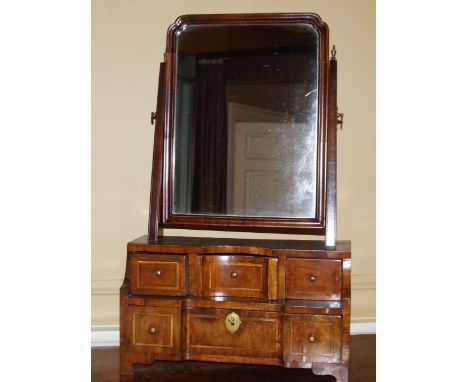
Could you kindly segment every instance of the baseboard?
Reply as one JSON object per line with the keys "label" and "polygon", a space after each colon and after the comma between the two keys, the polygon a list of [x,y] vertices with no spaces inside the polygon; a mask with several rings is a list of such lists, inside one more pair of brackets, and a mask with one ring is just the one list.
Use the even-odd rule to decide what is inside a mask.
{"label": "baseboard", "polygon": [[120,342],[119,334],[119,326],[94,326],[91,330],[91,347],[114,346],[119,346]]}
{"label": "baseboard", "polygon": [[351,319],[351,323],[350,334],[353,335],[372,334],[376,334],[376,321],[375,317],[369,317],[365,318],[353,318]]}
{"label": "baseboard", "polygon": [[[91,338],[91,346],[94,347],[115,346],[119,346],[119,326],[96,326],[92,327]],[[375,318],[356,318],[351,320],[351,335],[372,334],[376,334],[376,323]]]}

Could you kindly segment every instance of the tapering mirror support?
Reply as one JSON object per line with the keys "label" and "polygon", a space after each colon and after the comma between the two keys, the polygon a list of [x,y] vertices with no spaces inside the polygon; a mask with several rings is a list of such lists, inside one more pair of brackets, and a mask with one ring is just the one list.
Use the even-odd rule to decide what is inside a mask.
{"label": "tapering mirror support", "polygon": [[148,236],[149,240],[153,241],[157,240],[158,236],[162,236],[162,229],[160,225],[161,192],[162,186],[163,151],[164,149],[164,130],[165,114],[164,105],[165,93],[164,95],[165,85],[165,75],[166,63],[160,63],[157,102],[156,112],[154,117],[155,123],[153,154],[150,199],[150,206],[148,228]]}
{"label": "tapering mirror support", "polygon": [[328,146],[327,150],[328,154],[327,173],[327,194],[326,229],[326,233],[325,242],[327,247],[334,247],[336,244],[336,143],[337,109],[337,71],[336,50],[334,45],[331,54],[332,54],[329,66],[329,76],[328,99],[330,114],[329,112],[328,121],[330,128],[327,129],[328,133],[327,142],[328,140]]}

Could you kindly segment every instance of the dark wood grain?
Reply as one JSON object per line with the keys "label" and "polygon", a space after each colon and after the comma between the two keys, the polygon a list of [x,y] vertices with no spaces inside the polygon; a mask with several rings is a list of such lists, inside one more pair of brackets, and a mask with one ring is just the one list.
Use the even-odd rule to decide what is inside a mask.
{"label": "dark wood grain", "polygon": [[268,292],[268,300],[276,300],[278,297],[278,259],[276,258],[269,258],[268,261],[268,272],[267,270],[268,276],[267,286]]}
{"label": "dark wood grain", "polygon": [[329,60],[329,69],[328,104],[328,109],[327,119],[328,128],[326,129],[327,135],[327,181],[326,204],[327,208],[326,217],[326,230],[327,246],[334,246],[336,241],[336,192],[337,194],[336,183],[337,176],[336,153],[337,144],[336,140],[337,118],[337,60]]}
{"label": "dark wood grain", "polygon": [[186,294],[186,256],[178,255],[162,255],[135,255],[130,257],[131,275],[131,289],[133,293],[157,295],[164,295],[177,296]]}
{"label": "dark wood grain", "polygon": [[281,312],[283,308],[281,303],[277,301],[270,301],[263,299],[246,298],[218,297],[209,298],[203,297],[190,297],[183,300],[183,308],[205,308],[218,309],[241,310],[258,311]]}
{"label": "dark wood grain", "polygon": [[189,256],[189,291],[190,295],[198,296],[202,296],[202,257],[196,254],[192,253]]}
{"label": "dark wood grain", "polygon": [[226,329],[225,318],[232,310],[212,309],[190,309],[187,314],[187,331],[186,335],[187,349],[186,358],[193,360],[225,362],[237,362],[282,365],[282,318],[279,312],[267,312],[238,310],[234,311],[240,316],[241,323],[239,328],[234,334]]}
{"label": "dark wood grain", "polygon": [[157,297],[131,294],[127,296],[126,300],[129,305],[165,307],[190,308],[237,309],[250,310],[270,311],[290,313],[318,314],[329,314],[333,315],[342,314],[344,310],[344,305],[341,301],[313,300],[288,300],[280,299],[272,301],[263,299],[232,297],[214,297],[210,298],[197,296],[189,296],[177,298],[173,297],[169,297],[165,298],[160,296]]}
{"label": "dark wood grain", "polygon": [[330,300],[339,300],[341,296],[341,274],[342,262],[338,260],[306,259],[288,258],[286,269],[286,298],[295,299]]}
{"label": "dark wood grain", "polygon": [[[166,237],[149,244],[147,238],[137,239],[128,246],[134,249],[149,249],[155,252],[129,251],[131,271],[127,275],[121,295],[121,314],[128,317],[121,322],[122,334],[121,372],[126,375],[133,373],[132,364],[149,364],[156,359],[178,359],[208,361],[283,365],[289,367],[311,368],[319,374],[331,373],[342,381],[346,381],[349,353],[350,287],[351,255],[349,242],[340,243],[334,248],[324,247],[324,242],[260,240],[183,238]],[[243,312],[246,317],[275,315],[276,319],[270,322],[275,325],[276,343],[284,335],[287,341],[283,351],[272,354],[237,353],[231,349],[236,344],[221,343],[190,345],[192,340],[205,338],[207,341],[221,336],[222,316],[231,310]],[[144,328],[151,311],[166,310],[177,312],[178,321],[171,319],[170,332],[164,335],[173,338],[174,333],[178,333],[177,341],[182,344],[175,353],[167,352],[161,357],[147,346],[136,345],[135,337],[146,338]],[[261,342],[269,337],[262,333],[261,325],[244,333],[243,338],[237,338],[240,348],[246,349],[251,341]],[[304,340],[305,331],[318,332],[317,343],[310,350]],[[148,314],[137,316],[129,314],[136,309],[143,309]],[[204,315],[195,319],[195,311],[203,311]],[[165,298],[161,290],[172,288]],[[179,326],[178,332],[173,326],[177,321]],[[269,330],[267,323],[264,319],[265,330]],[[299,354],[298,349],[304,349],[303,354]],[[227,337],[233,340],[237,337]]]}
{"label": "dark wood grain", "polygon": [[240,297],[267,298],[268,294],[268,259],[263,257],[245,256],[219,255],[221,256],[203,256],[203,277],[203,296],[229,296]]}
{"label": "dark wood grain", "polygon": [[286,315],[284,318],[285,322],[284,333],[284,353],[285,365],[293,367],[313,367],[313,363],[320,363],[324,362],[333,363],[339,363],[341,359],[342,321],[341,316],[319,316],[300,314],[295,315]]}
{"label": "dark wood grain", "polygon": [[338,241],[335,247],[331,248],[326,247],[325,242],[317,240],[273,240],[251,239],[210,238],[196,237],[185,237],[167,236],[159,238],[158,241],[152,241],[145,235],[128,243],[127,248],[129,252],[148,252],[171,253],[236,253],[253,254],[261,256],[279,256],[310,257],[311,255],[315,258],[330,258],[343,259],[348,257],[351,250],[351,245],[350,241]]}
{"label": "dark wood grain", "polygon": [[342,262],[342,298],[343,312],[342,316],[343,322],[343,335],[342,358],[342,362],[345,364],[349,364],[350,350],[350,341],[351,299],[351,259],[344,259]]}
{"label": "dark wood grain", "polygon": [[180,335],[179,331],[180,325],[180,310],[175,308],[162,308],[129,306],[128,310],[130,327],[130,346],[138,350],[149,350],[153,352],[157,352],[159,357],[163,354],[162,360],[165,354],[176,355],[180,352]]}
{"label": "dark wood grain", "polygon": [[[180,17],[168,30],[165,60],[160,66],[151,184],[150,211],[148,234],[129,243],[125,276],[120,293],[120,372],[122,380],[132,381],[155,378],[161,381],[230,380],[229,373],[236,374],[236,381],[243,380],[270,381],[312,379],[312,373],[319,375],[332,375],[340,382],[347,382],[350,351],[351,246],[349,241],[336,242],[336,60],[329,61],[328,26],[316,14],[266,14],[190,15]],[[175,97],[177,56],[176,49],[179,32],[190,25],[243,25],[248,24],[288,25],[294,23],[308,24],[318,32],[318,98],[317,113],[316,210],[315,217],[299,218],[175,214],[173,193]],[[234,239],[217,238],[163,237],[163,228],[213,229],[223,231],[243,231],[326,234],[326,241]],[[239,330],[232,333],[226,328],[226,316],[237,311],[242,321]],[[197,360],[205,363],[169,363],[164,360]],[[286,369],[246,365],[248,364],[285,366]],[[234,365],[213,364],[208,362],[230,362]],[[316,379],[333,380],[332,376]],[[194,372],[189,377],[184,370]],[[287,367],[305,368],[299,370]]]}
{"label": "dark wood grain", "polygon": [[[155,135],[155,150],[154,150],[149,232],[150,239],[155,240],[161,234],[155,230],[162,227],[171,228],[207,229],[235,231],[302,233],[321,235],[325,234],[325,227],[327,203],[326,193],[327,187],[327,172],[330,167],[327,163],[330,157],[327,153],[327,131],[330,127],[328,113],[328,64],[329,60],[328,27],[318,15],[310,13],[280,13],[276,14],[235,14],[213,15],[187,15],[179,17],[168,29],[167,37],[165,67],[161,66],[160,73],[165,73],[162,82],[165,90],[160,89],[158,100],[158,124]],[[297,23],[311,25],[318,33],[319,44],[318,61],[318,90],[317,127],[317,152],[316,213],[314,218],[300,218],[266,217],[182,214],[173,213],[173,191],[172,172],[174,161],[174,140],[176,74],[177,58],[176,50],[178,34],[189,25],[245,25],[245,23],[279,25]],[[330,166],[336,166],[335,161]]]}
{"label": "dark wood grain", "polygon": [[[101,347],[91,349],[91,382],[150,382],[154,381],[165,382],[213,382],[217,381],[232,382],[287,382],[291,381],[300,382],[331,382],[335,379],[330,376],[314,377],[309,370],[305,369],[283,369],[279,367],[248,365],[225,364],[204,362],[156,362],[146,367],[136,366],[134,376],[119,376],[119,347]],[[349,372],[349,382],[376,382],[376,335],[359,335],[351,337],[351,354]]]}
{"label": "dark wood grain", "polygon": [[148,226],[148,235],[153,240],[157,239],[161,232],[160,221],[162,183],[162,179],[164,139],[165,111],[165,102],[166,96],[164,92],[165,90],[165,78],[166,64],[160,62],[158,90],[156,113],[156,124],[155,128],[153,150],[152,171],[151,180],[150,203],[149,219]]}
{"label": "dark wood grain", "polygon": [[[125,341],[121,347],[120,368],[121,375],[133,375],[133,364],[151,364],[155,359],[166,360],[181,360],[180,345],[181,338],[180,331],[181,313],[180,309],[172,308],[129,306],[126,310],[126,322]],[[154,329],[154,333],[149,331]],[[126,351],[122,351],[124,347]]]}

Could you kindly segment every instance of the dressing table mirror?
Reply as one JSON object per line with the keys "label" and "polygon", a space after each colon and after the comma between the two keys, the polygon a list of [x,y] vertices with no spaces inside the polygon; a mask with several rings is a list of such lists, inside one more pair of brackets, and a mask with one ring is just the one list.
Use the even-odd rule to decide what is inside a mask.
{"label": "dressing table mirror", "polygon": [[[348,381],[351,249],[349,241],[336,242],[336,131],[337,123],[335,50],[330,57],[327,25],[315,14],[230,14],[180,16],[168,30],[164,61],[160,66],[157,107],[150,117],[155,129],[148,234],[129,243],[125,278],[121,290],[121,375],[132,375],[134,364],[147,364],[157,361],[177,361],[190,360],[274,365],[292,368],[310,368],[314,374],[331,374],[339,381]],[[321,240],[274,240],[182,237],[164,236],[164,228],[319,235]]]}

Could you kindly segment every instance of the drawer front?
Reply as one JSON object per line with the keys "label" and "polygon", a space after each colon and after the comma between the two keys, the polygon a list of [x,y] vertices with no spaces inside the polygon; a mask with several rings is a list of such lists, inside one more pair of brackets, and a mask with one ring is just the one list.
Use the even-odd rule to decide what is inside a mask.
{"label": "drawer front", "polygon": [[284,325],[284,343],[285,361],[304,363],[317,362],[340,362],[341,355],[342,320],[340,316],[324,316],[302,315],[286,315]]}
{"label": "drawer front", "polygon": [[[280,364],[282,359],[282,323],[281,314],[276,312],[244,311],[234,311],[219,309],[191,309],[187,315],[187,331],[186,338],[188,351],[191,359],[206,360],[213,360],[218,356],[225,356],[224,360],[229,361],[229,357],[252,357],[260,360],[271,359],[270,364]],[[232,313],[238,316],[240,323],[231,323]],[[227,325],[233,325],[235,331],[228,330]]]}
{"label": "drawer front", "polygon": [[128,306],[128,322],[127,320],[129,341],[130,347],[137,351],[150,351],[155,354],[165,357],[160,359],[180,359],[181,316],[180,309],[176,308],[144,307],[146,306]]}
{"label": "drawer front", "polygon": [[341,297],[341,260],[335,260],[301,259],[295,258],[288,258],[286,268],[286,298],[295,299],[333,300],[339,300]]}
{"label": "drawer front", "polygon": [[136,255],[131,258],[131,293],[177,296],[181,296],[186,294],[186,258],[182,255]]}
{"label": "drawer front", "polygon": [[202,265],[203,269],[202,274],[203,296],[226,296],[241,297],[264,298],[268,297],[268,258],[237,255],[221,255],[219,256],[203,256]]}

